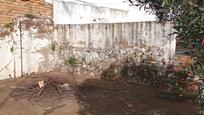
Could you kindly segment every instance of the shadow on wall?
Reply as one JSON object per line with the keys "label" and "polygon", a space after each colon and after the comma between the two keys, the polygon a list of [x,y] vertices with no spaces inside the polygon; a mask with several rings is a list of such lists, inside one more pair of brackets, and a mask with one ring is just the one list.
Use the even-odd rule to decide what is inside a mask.
{"label": "shadow on wall", "polygon": [[159,83],[158,83],[160,79],[166,75],[167,64],[168,65],[170,65],[171,61],[168,62],[168,64],[164,61],[156,61],[153,56],[154,55],[146,55],[144,54],[140,57],[141,61],[135,60],[134,57],[128,57],[123,61],[125,62],[117,63],[112,63],[109,68],[105,69],[102,74],[102,79],[115,80],[121,81],[125,81],[143,84],[148,84],[158,87]]}
{"label": "shadow on wall", "polygon": [[190,74],[191,72],[190,68],[192,67],[192,60],[191,63],[185,62],[179,62],[175,60],[167,62],[163,61],[162,62],[156,61],[154,57],[151,55],[145,55],[139,63],[132,58],[133,57],[126,58],[125,62],[119,63],[112,63],[109,68],[103,71],[101,80],[102,79],[109,80],[114,80],[136,84],[150,85],[157,89],[158,91],[159,96],[165,97],[182,101],[187,100],[195,101],[200,85],[199,81],[195,79],[197,79],[197,75],[194,75]]}

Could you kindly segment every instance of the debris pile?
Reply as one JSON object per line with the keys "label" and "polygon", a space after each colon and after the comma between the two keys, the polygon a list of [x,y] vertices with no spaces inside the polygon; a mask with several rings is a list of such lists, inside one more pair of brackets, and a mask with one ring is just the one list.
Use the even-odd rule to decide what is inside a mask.
{"label": "debris pile", "polygon": [[21,97],[29,99],[45,97],[50,97],[48,98],[55,97],[63,97],[68,95],[71,93],[73,93],[74,89],[75,89],[73,83],[72,83],[65,79],[67,78],[60,77],[54,76],[56,77],[50,76],[51,77],[47,76],[46,77],[32,78],[27,78],[23,83],[21,86],[13,87],[13,91],[10,94],[11,96],[16,97]]}

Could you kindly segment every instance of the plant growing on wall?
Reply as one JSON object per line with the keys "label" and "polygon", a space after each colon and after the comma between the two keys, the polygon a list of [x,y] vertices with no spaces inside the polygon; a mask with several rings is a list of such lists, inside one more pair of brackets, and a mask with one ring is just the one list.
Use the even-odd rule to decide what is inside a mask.
{"label": "plant growing on wall", "polygon": [[56,47],[55,43],[52,43],[51,45],[51,49],[52,51],[56,51]]}
{"label": "plant growing on wall", "polygon": [[4,28],[8,29],[9,32],[12,32],[13,30],[13,23],[11,22],[4,24]]}
{"label": "plant growing on wall", "polygon": [[68,65],[69,64],[73,66],[73,65],[77,64],[77,59],[75,57],[71,57],[67,60],[65,60],[65,65]]}
{"label": "plant growing on wall", "polygon": [[14,47],[13,45],[10,49],[10,52],[13,53],[14,51]]}
{"label": "plant growing on wall", "polygon": [[28,13],[23,16],[32,20],[33,19],[38,17],[32,14]]}

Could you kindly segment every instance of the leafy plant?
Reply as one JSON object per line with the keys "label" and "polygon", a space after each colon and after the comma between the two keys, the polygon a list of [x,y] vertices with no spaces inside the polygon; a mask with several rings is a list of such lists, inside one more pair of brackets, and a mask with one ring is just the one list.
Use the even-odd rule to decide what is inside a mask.
{"label": "leafy plant", "polygon": [[204,115],[204,86],[202,86],[199,88],[198,99],[199,106],[200,108],[199,115]]}
{"label": "leafy plant", "polygon": [[67,64],[73,65],[77,64],[77,59],[75,57],[71,57],[67,60],[65,60],[65,65],[69,65]]}

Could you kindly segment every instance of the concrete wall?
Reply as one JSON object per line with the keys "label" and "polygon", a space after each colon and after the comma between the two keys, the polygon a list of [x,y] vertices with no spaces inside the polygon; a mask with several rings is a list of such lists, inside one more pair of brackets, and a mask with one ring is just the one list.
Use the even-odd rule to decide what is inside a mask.
{"label": "concrete wall", "polygon": [[[168,60],[168,59],[173,57],[175,52],[175,40],[174,36],[170,36],[169,34],[173,33],[173,29],[172,29],[170,24],[158,24],[155,22],[141,22],[137,23],[124,23],[102,24],[98,24],[76,25],[55,25],[55,36],[59,42],[60,51],[65,52],[84,52],[88,55],[83,58],[92,58],[88,54],[90,54],[91,55],[96,53],[95,57],[99,57],[97,61],[103,58],[100,54],[96,52],[107,51],[126,49],[139,49],[143,51],[159,55],[160,58]],[[70,53],[66,53],[64,55],[68,54]]]}
{"label": "concrete wall", "polygon": [[[76,65],[70,67],[74,68],[73,72],[80,74],[87,74],[91,77],[101,76],[105,70],[109,68],[112,64],[116,64],[119,66],[123,66],[127,58],[133,58],[138,64],[142,58],[146,57],[140,57],[142,53],[153,56],[156,60],[160,61],[164,59],[165,60],[173,59],[175,53],[176,41],[175,36],[170,36],[169,34],[173,33],[173,29],[172,29],[170,24],[158,24],[155,22],[141,22],[137,23],[124,23],[102,24],[98,24],[76,25],[55,25],[55,38],[58,42],[58,46],[59,50],[58,55],[60,62],[64,63],[64,61],[74,57],[77,61]],[[115,69],[114,71],[120,72],[120,70]]]}
{"label": "concrete wall", "polygon": [[54,0],[53,5],[53,15],[55,24],[75,24],[100,23],[105,23],[110,22],[108,23],[115,22],[119,22],[123,20],[127,17],[128,12],[124,10],[120,10],[116,9],[101,7],[92,5],[92,4],[83,3],[67,2],[60,0]]}
{"label": "concrete wall", "polygon": [[[165,59],[173,58],[175,51],[175,40],[174,36],[168,36],[173,31],[170,24],[158,24],[154,22],[126,23],[102,24],[67,25],[53,25],[53,22],[49,19],[35,19],[31,20],[27,19],[22,19],[22,37],[20,37],[19,20],[15,21],[13,31],[9,33],[8,28],[1,29],[0,34],[0,79],[4,79],[18,77],[21,75],[21,63],[23,66],[23,74],[30,74],[34,72],[37,73],[48,71],[55,69],[68,70],[80,74],[88,74],[91,76],[98,76],[113,63],[117,63],[121,62],[128,57],[133,57],[139,60],[140,58],[138,54],[141,51],[147,54],[152,53],[158,60]],[[72,65],[66,62],[71,58],[76,58],[76,64]],[[22,38],[22,56],[21,53],[21,49],[20,38]],[[52,50],[52,46],[56,47],[56,50]],[[21,56],[23,60],[23,64],[21,60]]]}
{"label": "concrete wall", "polygon": [[[22,56],[21,54],[20,33],[19,24],[19,20],[14,21],[14,25],[12,33],[8,31],[12,28],[5,28],[1,29],[0,33],[1,37],[0,38],[0,60],[1,58],[0,65],[0,79],[4,79],[13,78],[21,76],[21,62],[23,66],[23,74],[29,74],[35,72],[35,73],[49,71],[53,69],[55,63],[53,59],[54,59],[54,57],[52,51],[50,47],[52,43],[53,37],[53,22],[49,19],[39,19],[35,20],[25,19],[21,19],[23,20],[21,25],[22,27]],[[22,62],[21,60],[21,56],[23,60]],[[1,34],[2,33],[8,33],[6,34]]]}

